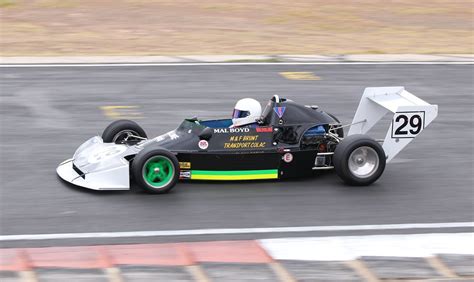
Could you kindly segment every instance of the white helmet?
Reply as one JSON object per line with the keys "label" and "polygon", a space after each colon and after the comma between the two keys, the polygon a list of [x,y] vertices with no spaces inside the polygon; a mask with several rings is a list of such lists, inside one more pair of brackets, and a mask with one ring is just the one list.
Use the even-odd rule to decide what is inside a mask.
{"label": "white helmet", "polygon": [[248,124],[255,123],[261,116],[262,111],[260,103],[256,100],[251,98],[245,98],[238,101],[235,106],[232,117],[233,127],[239,126],[243,126]]}

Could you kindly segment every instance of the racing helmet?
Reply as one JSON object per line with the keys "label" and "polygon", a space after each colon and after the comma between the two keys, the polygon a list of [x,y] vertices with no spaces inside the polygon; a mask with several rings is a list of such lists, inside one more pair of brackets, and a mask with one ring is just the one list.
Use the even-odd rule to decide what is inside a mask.
{"label": "racing helmet", "polygon": [[238,101],[235,106],[232,117],[233,127],[243,126],[248,124],[255,123],[261,116],[262,111],[260,103],[256,100],[251,98],[245,98]]}

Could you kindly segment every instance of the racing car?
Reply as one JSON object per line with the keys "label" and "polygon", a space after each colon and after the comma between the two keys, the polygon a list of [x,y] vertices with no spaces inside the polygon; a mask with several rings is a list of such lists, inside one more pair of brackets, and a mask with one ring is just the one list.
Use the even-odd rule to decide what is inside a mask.
{"label": "racing car", "polygon": [[[57,174],[64,180],[75,185],[96,190],[129,190],[133,180],[147,193],[167,193],[181,180],[212,180],[221,181],[281,179],[314,175],[321,170],[333,170],[347,184],[360,186],[373,184],[382,174],[386,165],[436,118],[438,111],[437,105],[431,105],[400,87],[370,87],[365,89],[352,122],[344,125],[333,115],[313,105],[302,105],[276,95],[271,98],[265,108],[251,124],[241,125],[232,122],[250,117],[249,112],[235,109],[233,119],[201,120],[195,117],[184,120],[176,129],[153,138],[148,138],[146,132],[136,122],[129,120],[116,120],[106,127],[101,136],[92,137],[78,148],[71,159],[66,160],[57,167]],[[366,133],[388,113],[393,114],[385,140],[375,140]],[[343,136],[345,127],[349,127],[347,137]]]}

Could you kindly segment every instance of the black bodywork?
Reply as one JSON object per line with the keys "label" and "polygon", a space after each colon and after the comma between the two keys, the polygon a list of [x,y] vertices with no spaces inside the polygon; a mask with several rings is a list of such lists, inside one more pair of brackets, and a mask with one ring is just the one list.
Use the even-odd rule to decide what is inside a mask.
{"label": "black bodywork", "polygon": [[326,113],[314,107],[299,105],[292,101],[283,99],[279,100],[273,98],[268,103],[257,126],[230,128],[231,119],[202,121],[195,118],[185,120],[176,130],[158,137],[148,144],[156,144],[167,149],[176,154],[180,164],[180,178],[198,180],[237,180],[260,179],[275,179],[311,175],[315,166],[324,167],[331,167],[331,155],[316,158],[318,153],[330,152],[334,151],[335,144],[333,140],[327,136],[331,126],[338,125],[338,121]]}

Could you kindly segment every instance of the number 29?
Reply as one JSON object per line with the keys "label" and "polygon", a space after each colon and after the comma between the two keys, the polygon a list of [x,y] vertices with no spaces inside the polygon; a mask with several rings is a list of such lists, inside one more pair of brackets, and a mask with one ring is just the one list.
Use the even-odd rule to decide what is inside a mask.
{"label": "number 29", "polygon": [[424,112],[401,112],[394,115],[392,130],[392,138],[413,138],[423,130],[424,124]]}

